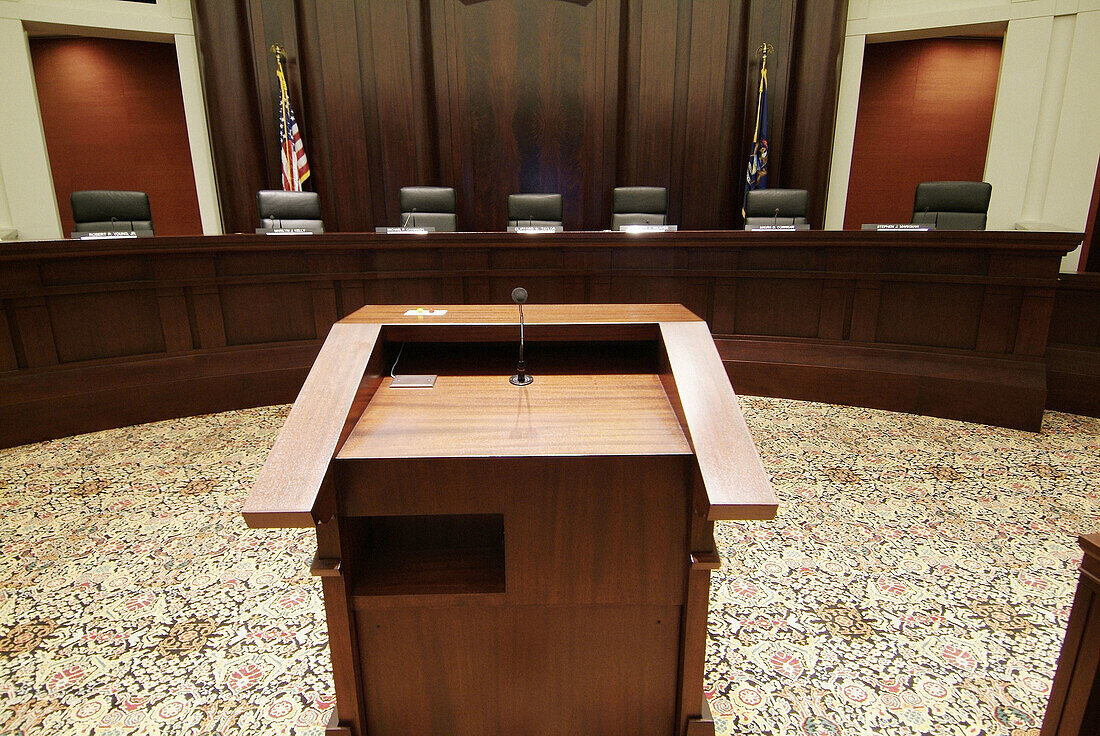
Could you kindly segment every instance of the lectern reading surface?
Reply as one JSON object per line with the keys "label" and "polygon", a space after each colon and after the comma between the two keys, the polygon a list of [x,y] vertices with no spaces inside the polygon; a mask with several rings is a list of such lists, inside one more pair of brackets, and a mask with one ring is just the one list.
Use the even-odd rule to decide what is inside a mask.
{"label": "lectern reading surface", "polygon": [[[365,307],[333,327],[243,511],[251,526],[316,526],[319,549],[312,570],[322,576],[338,704],[330,731],[357,734],[713,734],[701,693],[710,569],[718,566],[712,533],[715,518],[771,518],[776,502],[705,324],[682,307],[667,305],[527,305],[527,364],[536,381],[521,388],[510,384],[517,333],[514,308],[449,306],[444,317],[405,315],[406,307]],[[399,372],[439,374],[432,389],[390,389],[389,367],[401,352]]]}

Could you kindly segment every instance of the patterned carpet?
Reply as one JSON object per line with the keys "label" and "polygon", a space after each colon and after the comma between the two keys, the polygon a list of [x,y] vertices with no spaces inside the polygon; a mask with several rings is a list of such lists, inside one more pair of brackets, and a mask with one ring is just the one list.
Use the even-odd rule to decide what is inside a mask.
{"label": "patterned carpet", "polygon": [[[712,584],[707,690],[721,733],[811,736],[842,734],[1032,736],[1038,733],[1076,582],[1077,535],[1100,529],[1100,420],[1049,412],[1040,435],[909,415],[784,400],[742,397],[742,406],[783,505],[775,522],[722,523],[717,531],[725,563]],[[319,734],[333,704],[320,585],[307,571],[313,548],[312,531],[247,530],[238,512],[285,415],[285,406],[161,422],[0,451],[0,734],[91,734],[117,736],[214,733]]]}

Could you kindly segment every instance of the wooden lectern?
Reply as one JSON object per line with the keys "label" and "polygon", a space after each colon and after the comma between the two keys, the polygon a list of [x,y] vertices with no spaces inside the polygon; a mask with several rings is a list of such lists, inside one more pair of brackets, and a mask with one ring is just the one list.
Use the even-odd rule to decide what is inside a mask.
{"label": "wooden lectern", "polygon": [[[376,736],[565,734],[690,736],[715,732],[702,694],[710,571],[720,565],[713,538],[713,520],[773,518],[777,503],[706,324],[679,305],[528,305],[525,310],[528,386],[513,386],[520,327],[516,306],[365,307],[333,326],[246,503],[243,516],[252,527],[316,527],[319,548],[311,570],[322,578],[337,701],[329,732]],[[391,375],[437,375],[432,388],[393,388]]]}

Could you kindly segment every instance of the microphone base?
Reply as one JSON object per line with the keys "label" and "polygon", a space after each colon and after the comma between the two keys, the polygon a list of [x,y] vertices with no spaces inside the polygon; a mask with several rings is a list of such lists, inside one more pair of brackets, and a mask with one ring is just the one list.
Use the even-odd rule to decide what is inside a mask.
{"label": "microphone base", "polygon": [[531,384],[533,380],[532,376],[525,374],[516,374],[510,377],[509,381],[512,385],[519,386],[525,386]]}

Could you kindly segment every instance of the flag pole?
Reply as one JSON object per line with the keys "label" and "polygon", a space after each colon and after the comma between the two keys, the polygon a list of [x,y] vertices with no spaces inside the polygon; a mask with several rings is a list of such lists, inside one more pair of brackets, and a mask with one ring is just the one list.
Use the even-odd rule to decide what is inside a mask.
{"label": "flag pole", "polygon": [[775,48],[764,41],[757,49],[760,59],[760,67],[755,122],[753,136],[753,146],[746,171],[742,213],[743,218],[747,217],[747,203],[749,191],[766,186],[768,145],[767,144],[767,98],[767,64],[768,56]]}

